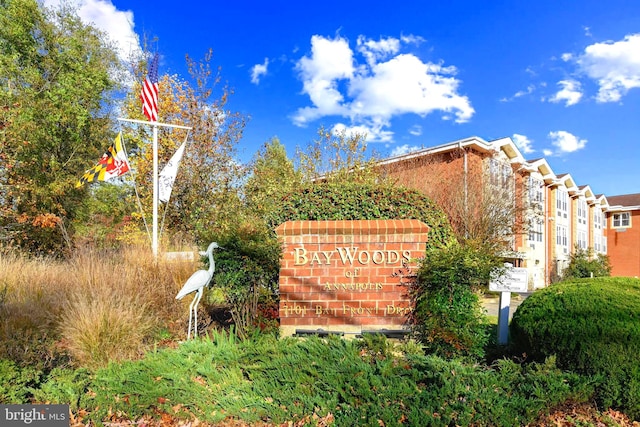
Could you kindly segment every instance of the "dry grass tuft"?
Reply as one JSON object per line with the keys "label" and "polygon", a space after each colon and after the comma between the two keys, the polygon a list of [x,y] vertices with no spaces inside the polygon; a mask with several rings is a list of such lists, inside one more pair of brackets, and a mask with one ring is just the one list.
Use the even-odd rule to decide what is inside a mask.
{"label": "dry grass tuft", "polygon": [[102,366],[109,361],[136,357],[146,350],[159,330],[165,329],[174,334],[182,335],[186,310],[181,303],[175,301],[175,294],[193,271],[199,267],[197,263],[169,263],[161,260],[156,263],[148,248],[127,247],[119,251],[101,251],[90,249],[79,251],[67,260],[41,259],[30,259],[14,254],[0,252],[0,358],[7,358],[23,365],[37,366],[46,369],[59,365],[66,356],[71,356],[73,363],[91,367]]}
{"label": "dry grass tuft", "polygon": [[87,293],[83,292],[72,294],[61,317],[60,332],[65,341],[67,349],[77,363],[90,368],[96,368],[106,366],[109,361],[118,361],[126,359],[133,359],[141,356],[156,324],[156,320],[143,302],[129,294],[109,293],[99,288],[98,292]]}

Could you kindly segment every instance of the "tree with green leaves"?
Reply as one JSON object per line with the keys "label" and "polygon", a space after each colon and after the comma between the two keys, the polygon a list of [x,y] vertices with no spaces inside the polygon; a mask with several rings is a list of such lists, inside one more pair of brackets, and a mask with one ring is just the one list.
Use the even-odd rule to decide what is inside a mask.
{"label": "tree with green leaves", "polygon": [[13,244],[33,253],[57,253],[71,242],[72,231],[69,226],[86,197],[86,189],[75,189],[74,184],[84,171],[97,161],[113,137],[109,98],[119,86],[115,78],[119,64],[116,53],[103,34],[91,26],[83,24],[75,12],[65,7],[55,10],[42,9],[35,0],[7,0],[0,3],[0,154],[0,242]]}
{"label": "tree with green leaves", "polygon": [[562,280],[571,279],[595,277],[605,277],[610,276],[611,270],[611,264],[607,255],[600,253],[596,254],[592,248],[582,249],[576,246],[570,257],[569,264],[566,269],[562,272]]}
{"label": "tree with green leaves", "polygon": [[[190,81],[175,75],[161,75],[159,81],[159,121],[191,127],[191,130],[159,128],[159,168],[163,167],[185,138],[187,143],[174,185],[165,218],[165,233],[171,235],[180,234],[184,238],[203,243],[218,233],[231,229],[242,203],[238,194],[245,171],[244,167],[236,160],[237,144],[244,130],[245,120],[240,114],[227,109],[227,103],[232,90],[225,85],[219,87],[221,79],[219,69],[215,73],[211,68],[212,54],[210,50],[200,62],[186,58],[190,76]],[[152,135],[150,125],[127,129],[125,135],[129,145],[130,159],[135,170],[135,182],[145,216],[150,217],[152,202]],[[139,99],[140,87],[138,83],[130,91],[124,104],[128,118],[143,119]],[[138,65],[137,81],[142,83],[145,64],[144,60]]]}
{"label": "tree with green leaves", "polygon": [[304,149],[298,148],[296,155],[297,169],[302,176],[304,181],[319,181],[350,182],[366,184],[381,184],[383,178],[376,167],[377,157],[374,153],[369,153],[365,134],[359,133],[349,133],[344,129],[335,133],[320,126],[317,133],[319,137],[313,141]]}
{"label": "tree with green leaves", "polygon": [[286,148],[275,136],[271,141],[265,144],[257,154],[251,167],[252,173],[243,187],[248,210],[258,216],[263,217],[276,209],[284,195],[301,185],[300,173],[294,169],[293,162],[287,157]]}

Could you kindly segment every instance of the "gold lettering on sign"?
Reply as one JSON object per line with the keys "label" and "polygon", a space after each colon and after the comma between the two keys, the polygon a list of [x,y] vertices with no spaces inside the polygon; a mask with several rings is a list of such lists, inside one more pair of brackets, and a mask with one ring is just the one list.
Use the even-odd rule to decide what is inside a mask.
{"label": "gold lettering on sign", "polygon": [[298,315],[306,316],[307,312],[307,308],[299,305],[295,304],[291,305],[286,305],[280,309],[280,315],[284,314],[285,316]]}
{"label": "gold lettering on sign", "polygon": [[294,251],[294,265],[302,265],[307,264],[308,260],[306,256],[306,249],[302,248],[295,248]]}
{"label": "gold lettering on sign", "polygon": [[299,266],[308,264],[329,265],[332,261],[333,257],[337,253],[340,262],[345,265],[354,265],[354,263],[365,265],[373,264],[377,265],[388,264],[398,264],[404,262],[409,262],[411,258],[411,252],[407,250],[402,251],[396,250],[377,250],[373,251],[361,250],[357,247],[336,247],[335,251],[308,251],[304,248],[294,248],[293,252],[294,260],[294,265]]}
{"label": "gold lettering on sign", "polygon": [[344,276],[348,278],[357,277],[361,276],[360,275],[360,269],[358,268],[356,268],[352,271],[349,270],[345,271]]}
{"label": "gold lettering on sign", "polygon": [[351,306],[346,303],[343,303],[342,308],[326,308],[320,305],[316,305],[313,313],[318,317],[324,316],[343,317],[372,316],[370,315],[399,316],[403,316],[409,314],[412,310],[411,308],[399,307],[392,305],[388,305],[384,308],[376,306],[374,307],[361,307],[357,306],[355,307]]}
{"label": "gold lettering on sign", "polygon": [[374,283],[366,282],[368,283],[334,283],[326,282],[323,286],[323,291],[367,291],[371,290],[375,291],[379,291],[383,289],[383,283],[378,282]]}

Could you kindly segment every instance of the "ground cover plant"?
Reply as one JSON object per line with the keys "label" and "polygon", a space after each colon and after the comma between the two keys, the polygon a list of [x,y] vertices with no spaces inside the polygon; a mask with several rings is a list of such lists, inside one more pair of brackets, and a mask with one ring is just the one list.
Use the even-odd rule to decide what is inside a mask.
{"label": "ground cover plant", "polygon": [[421,355],[389,344],[385,338],[372,336],[362,341],[337,338],[277,339],[271,335],[258,335],[242,342],[229,333],[215,333],[210,338],[189,341],[176,348],[153,351],[140,360],[113,363],[92,373],[58,372],[43,380],[33,395],[39,401],[71,403],[76,421],[102,423],[146,420],[158,424],[187,422],[215,424],[234,419],[257,425],[365,425],[410,425],[414,426],[483,425],[519,426],[531,423],[550,408],[567,401],[582,401],[589,396],[589,384],[577,374],[565,374],[556,368],[552,359],[543,364],[526,366],[505,360],[490,366],[467,364],[460,360]]}
{"label": "ground cover plant", "polygon": [[524,353],[533,360],[540,360],[555,354],[560,368],[592,376],[597,379],[596,398],[601,408],[613,407],[622,410],[636,420],[640,420],[640,365],[637,358],[640,353],[640,280],[631,278],[619,278],[602,277],[591,279],[572,279],[538,291],[524,301],[513,316],[511,329],[515,353]]}

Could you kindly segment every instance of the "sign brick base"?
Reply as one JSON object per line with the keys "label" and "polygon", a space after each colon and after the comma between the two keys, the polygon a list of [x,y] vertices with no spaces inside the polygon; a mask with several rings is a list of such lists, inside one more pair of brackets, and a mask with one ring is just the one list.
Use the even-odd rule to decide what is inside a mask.
{"label": "sign brick base", "polygon": [[416,266],[416,259],[424,256],[429,226],[417,220],[362,220],[358,221],[290,221],[277,227],[276,231],[283,245],[279,284],[280,300],[279,314],[281,337],[303,332],[316,331],[356,334],[404,329],[411,307],[406,284]]}

